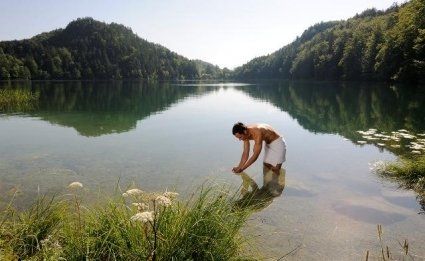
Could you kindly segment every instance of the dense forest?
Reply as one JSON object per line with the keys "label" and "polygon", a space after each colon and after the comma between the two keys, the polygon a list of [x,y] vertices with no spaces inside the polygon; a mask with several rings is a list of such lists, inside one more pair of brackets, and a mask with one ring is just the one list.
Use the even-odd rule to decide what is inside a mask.
{"label": "dense forest", "polygon": [[425,77],[425,0],[412,0],[400,6],[396,4],[384,11],[379,11],[375,9],[369,9],[345,21],[323,22],[309,28],[293,42],[269,55],[256,58],[244,65],[235,69],[232,77],[240,79],[268,78],[291,79],[342,80],[410,81],[423,81]]}
{"label": "dense forest", "polygon": [[72,22],[64,29],[60,29],[38,35],[32,38],[18,41],[6,41],[0,42],[0,79],[124,79],[187,79],[222,78],[221,69],[211,64],[197,60],[190,60],[171,51],[157,44],[151,43],[139,37],[126,27],[115,23],[108,24],[89,18],[82,18]]}

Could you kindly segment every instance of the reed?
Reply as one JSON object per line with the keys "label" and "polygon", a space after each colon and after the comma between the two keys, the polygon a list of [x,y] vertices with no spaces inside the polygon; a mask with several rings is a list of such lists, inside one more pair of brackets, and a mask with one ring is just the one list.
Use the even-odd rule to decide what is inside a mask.
{"label": "reed", "polygon": [[402,244],[399,240],[398,243],[401,249],[394,249],[390,250],[390,247],[384,242],[383,231],[382,227],[379,223],[377,226],[377,233],[379,244],[379,249],[380,250],[376,251],[376,255],[373,257],[374,252],[372,251],[367,250],[365,256],[365,261],[369,260],[372,255],[374,261],[375,260],[381,260],[385,261],[396,260],[414,260],[415,256],[410,253],[409,252],[409,244],[406,238]]}

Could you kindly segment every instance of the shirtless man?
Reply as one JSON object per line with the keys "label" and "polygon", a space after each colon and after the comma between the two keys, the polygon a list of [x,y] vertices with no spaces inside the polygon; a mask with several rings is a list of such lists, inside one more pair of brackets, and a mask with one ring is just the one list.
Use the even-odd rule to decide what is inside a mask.
{"label": "shirtless man", "polygon": [[[265,142],[265,153],[263,165],[266,168],[270,169],[275,173],[279,175],[282,164],[286,158],[286,144],[284,140],[270,125],[264,124],[255,124],[247,126],[240,122],[233,125],[232,133],[235,137],[244,142],[244,148],[239,165],[231,169],[235,173],[240,173],[246,169],[256,161],[262,149],[263,141]],[[253,156],[249,157],[250,140],[254,140]]]}

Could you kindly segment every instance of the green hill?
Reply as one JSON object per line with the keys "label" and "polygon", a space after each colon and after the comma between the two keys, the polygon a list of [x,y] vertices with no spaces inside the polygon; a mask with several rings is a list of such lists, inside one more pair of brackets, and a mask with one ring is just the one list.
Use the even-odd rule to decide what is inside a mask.
{"label": "green hill", "polygon": [[401,81],[425,81],[425,0],[412,0],[400,6],[394,5],[384,11],[369,9],[345,21],[321,22],[305,30],[303,34],[291,43],[269,55],[258,57],[232,71],[198,60],[190,60],[171,51],[160,45],[152,43],[140,38],[127,27],[114,23],[108,24],[89,18],[78,19],[72,22],[65,28],[38,35],[30,39],[0,42],[0,79],[155,79],[164,80],[187,79],[219,79],[223,78],[250,79],[272,78],[279,79],[348,80]]}
{"label": "green hill", "polygon": [[[160,45],[148,42],[134,34],[131,29],[116,23],[107,24],[90,18],[84,18],[73,21],[65,28],[38,35],[32,38],[18,41],[6,41],[0,42],[0,79],[130,79],[198,79],[202,77],[210,77],[206,72],[199,70],[199,61],[193,61],[177,54]],[[203,68],[213,68],[215,78],[220,78],[220,70],[213,65],[203,62]]]}
{"label": "green hill", "polygon": [[412,81],[423,81],[425,77],[425,0],[413,0],[400,6],[395,5],[384,11],[379,11],[375,9],[370,9],[347,20],[343,21],[320,23],[309,28],[293,42],[269,55],[256,58],[234,70],[233,77],[239,79],[270,78],[289,79],[342,80]]}
{"label": "green hill", "polygon": [[210,63],[208,63],[204,61],[196,59],[197,60],[193,60],[194,63],[195,61],[196,67],[199,73],[199,77],[202,79],[214,79],[229,78],[231,72],[230,70],[226,68],[222,69],[219,67]]}

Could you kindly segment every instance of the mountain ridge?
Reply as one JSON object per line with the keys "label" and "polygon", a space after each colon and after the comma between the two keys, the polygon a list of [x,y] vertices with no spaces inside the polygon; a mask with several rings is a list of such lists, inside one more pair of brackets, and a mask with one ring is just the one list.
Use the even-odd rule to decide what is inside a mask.
{"label": "mountain ridge", "polygon": [[[198,66],[200,62],[188,59],[158,44],[149,42],[135,34],[130,28],[120,24],[114,23],[109,24],[89,18],[78,18],[70,23],[64,28],[42,33],[28,39],[0,42],[0,79],[107,79],[148,79],[171,80],[203,79],[201,75],[208,78],[219,78],[221,71],[214,70],[215,66],[206,62],[202,62],[202,66]],[[210,71],[213,75],[205,74],[206,69]]]}

